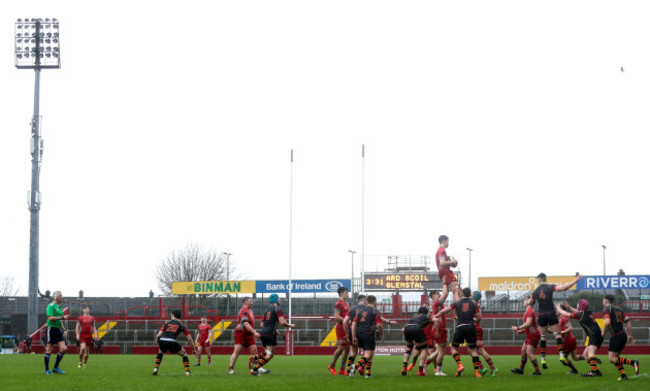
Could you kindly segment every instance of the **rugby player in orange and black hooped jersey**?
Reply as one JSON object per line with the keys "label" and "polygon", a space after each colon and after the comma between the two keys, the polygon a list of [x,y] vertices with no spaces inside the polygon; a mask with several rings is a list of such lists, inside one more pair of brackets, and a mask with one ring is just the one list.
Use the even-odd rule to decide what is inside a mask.
{"label": "rugby player in orange and black hooped jersey", "polygon": [[[495,377],[497,372],[498,372],[498,368],[495,367],[491,357],[484,347],[483,335],[484,333],[480,323],[480,319],[475,319],[475,326],[477,338],[477,350],[480,356],[482,356],[488,365],[490,369],[490,373],[491,377]],[[472,294],[472,299],[475,303],[477,307],[477,313],[481,314],[480,306],[480,302],[482,295],[480,291],[474,291]],[[487,372],[488,369],[484,367],[479,358],[479,369],[480,373],[484,376]]]}
{"label": "rugby player in orange and black hooped jersey", "polygon": [[421,349],[415,349],[415,353],[411,355],[412,359],[412,363],[407,366],[407,371],[411,371],[417,363],[419,358],[419,363],[418,367],[417,376],[426,376],[425,363],[429,355],[435,354],[434,349],[435,345],[433,333],[433,323],[431,313],[429,314],[430,322],[424,328],[423,326],[423,331],[427,340],[425,346]]}
{"label": "rugby player in orange and black hooped jersey", "polygon": [[585,335],[590,340],[583,354],[590,366],[590,372],[581,374],[584,377],[592,377],[603,376],[598,367],[600,360],[596,356],[598,350],[602,344],[603,340],[601,333],[601,328],[595,320],[592,313],[589,309],[589,302],[585,299],[581,299],[578,303],[578,308],[576,309],[570,306],[565,300],[564,303],[565,311],[559,303],[556,307],[556,310],[559,315],[579,320],[580,325],[584,328]]}
{"label": "rugby player in orange and black hooped jersey", "polygon": [[334,317],[336,321],[335,329],[337,341],[337,348],[332,357],[332,359],[328,369],[332,375],[338,375],[335,368],[337,359],[341,356],[340,368],[338,374],[343,375],[348,374],[345,368],[350,346],[348,331],[343,325],[345,317],[348,316],[350,307],[347,301],[349,297],[349,291],[347,287],[340,286],[337,291],[339,298],[334,307]]}
{"label": "rugby player in orange and black hooped jersey", "polygon": [[295,324],[290,324],[285,320],[282,308],[279,307],[280,299],[278,295],[274,293],[269,296],[270,305],[264,313],[261,323],[261,341],[265,351],[257,355],[254,360],[254,364],[251,370],[251,375],[258,375],[270,372],[262,367],[272,359],[277,345],[277,325],[279,324],[287,328],[295,328]]}
{"label": "rugby player in orange and black hooped jersey", "polygon": [[244,297],[242,301],[243,305],[238,314],[237,325],[235,328],[234,339],[234,350],[230,358],[228,374],[234,374],[234,366],[238,357],[245,348],[249,349],[250,356],[248,366],[249,370],[252,369],[253,361],[258,353],[257,347],[254,339],[262,337],[254,328],[254,315],[252,310],[253,304],[253,299],[250,297]]}
{"label": "rugby player in orange and black hooped jersey", "polygon": [[176,340],[180,333],[184,333],[190,346],[194,345],[192,337],[188,329],[180,322],[181,314],[181,310],[174,310],[171,314],[171,319],[163,324],[156,337],[159,348],[159,352],[156,358],[153,375],[157,375],[159,367],[165,353],[177,354],[181,356],[185,370],[185,374],[189,376],[191,375],[189,368],[189,360],[184,349]]}
{"label": "rugby player in orange and black hooped jersey", "polygon": [[431,326],[431,319],[429,316],[429,312],[426,306],[421,306],[418,310],[418,316],[410,319],[402,330],[404,336],[406,347],[404,355],[402,373],[401,371],[402,376],[407,376],[407,367],[409,359],[413,350],[420,351],[426,348],[427,344],[427,338],[424,329]]}
{"label": "rugby player in orange and black hooped jersey", "polygon": [[576,284],[582,277],[579,273],[574,280],[569,283],[559,286],[552,284],[547,284],[547,277],[545,273],[540,273],[537,277],[539,286],[534,290],[533,295],[538,304],[538,323],[541,330],[540,353],[540,357],[543,369],[547,369],[546,354],[546,343],[549,326],[550,327],[556,339],[561,363],[566,364],[563,342],[559,321],[557,317],[553,300],[553,295],[554,291],[566,291]]}
{"label": "rugby player in orange and black hooped jersey", "polygon": [[[627,380],[627,376],[624,369],[624,365],[632,365],[635,371],[635,375],[639,375],[639,360],[631,360],[620,356],[628,340],[631,344],[635,343],[631,333],[631,321],[620,308],[614,305],[615,299],[613,295],[605,295],[603,302],[604,307],[603,311],[604,319],[604,326],[602,332],[603,339],[610,328],[611,332],[609,347],[609,361],[615,365],[620,375],[619,380]],[[624,325],[627,327],[627,334],[625,330]]]}
{"label": "rugby player in orange and black hooped jersey", "polygon": [[359,360],[357,364],[350,369],[349,376],[353,377],[356,371],[361,374],[365,372],[365,378],[371,378],[371,367],[376,343],[375,334],[378,330],[381,339],[383,342],[383,330],[382,319],[376,310],[376,297],[370,294],[367,298],[367,306],[357,312],[352,324],[353,344],[357,345],[364,351],[364,356]]}
{"label": "rugby player in orange and black hooped jersey", "polygon": [[350,369],[354,364],[354,362],[358,353],[358,345],[353,343],[353,335],[351,330],[352,326],[352,322],[356,316],[358,312],[367,306],[367,295],[359,294],[357,298],[358,301],[357,304],[350,308],[349,313],[344,319],[343,326],[347,329],[350,345],[350,349],[347,360],[346,370],[349,374]]}
{"label": "rugby player in orange and black hooped jersey", "polygon": [[411,354],[412,362],[407,367],[407,371],[411,371],[418,362],[419,361],[417,376],[426,376],[425,366],[425,362],[429,354],[433,354],[434,352],[433,322],[431,318],[431,314],[429,312],[429,323],[422,327],[424,334],[426,338],[426,344],[422,347],[420,349],[416,348],[414,353]]}
{"label": "rugby player in orange and black hooped jersey", "polygon": [[472,359],[475,372],[475,377],[482,377],[479,371],[479,360],[476,342],[476,330],[474,324],[474,319],[482,320],[481,314],[477,310],[477,306],[471,298],[473,292],[468,288],[464,288],[462,291],[463,298],[452,303],[452,304],[433,316],[436,317],[449,312],[455,310],[457,318],[457,324],[453,339],[451,352],[457,364],[458,369],[456,375],[457,377],[460,376],[464,369],[458,350],[459,346],[466,341]]}

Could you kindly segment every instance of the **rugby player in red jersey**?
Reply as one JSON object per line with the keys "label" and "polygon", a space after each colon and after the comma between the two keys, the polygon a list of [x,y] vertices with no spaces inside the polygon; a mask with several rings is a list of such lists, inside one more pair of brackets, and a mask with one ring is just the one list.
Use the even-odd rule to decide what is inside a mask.
{"label": "rugby player in red jersey", "polygon": [[[584,357],[577,354],[577,343],[576,338],[572,335],[573,327],[568,317],[564,316],[558,312],[559,319],[559,323],[561,328],[561,335],[563,339],[564,345],[565,357],[567,361],[566,365],[572,369],[567,374],[577,374],[579,373],[577,369],[574,365],[569,358],[572,357],[575,361],[584,360]],[[560,306],[560,309],[566,311],[568,307]]]}
{"label": "rugby player in red jersey", "polygon": [[197,346],[196,353],[197,363],[193,366],[200,366],[201,360],[201,354],[205,348],[207,356],[208,361],[207,366],[211,366],[211,354],[210,347],[212,339],[213,331],[212,326],[207,323],[207,316],[201,316],[201,322],[198,326],[196,336],[196,340]]}
{"label": "rugby player in red jersey", "polygon": [[447,257],[446,249],[449,245],[449,238],[445,235],[441,235],[439,238],[439,242],[440,246],[436,253],[436,264],[438,268],[439,276],[443,284],[443,289],[442,298],[443,302],[447,299],[450,289],[453,294],[454,301],[460,300],[462,295],[461,294],[459,285],[455,276],[451,270],[451,267],[457,267],[457,261],[452,257]]}
{"label": "rugby player in red jersey", "polygon": [[340,368],[338,374],[343,375],[347,375],[346,366],[350,345],[348,331],[344,325],[345,317],[349,315],[350,306],[347,301],[349,297],[349,291],[347,287],[340,286],[337,291],[339,298],[334,307],[334,317],[337,322],[335,328],[337,343],[337,349],[334,353],[328,369],[332,375],[338,375],[335,368],[337,359],[341,356]]}
{"label": "rugby player in red jersey", "polygon": [[[446,327],[446,316],[444,314],[436,318],[433,318],[433,341],[435,344],[436,350],[429,356],[425,362],[425,367],[435,361],[435,376],[448,376],[441,371],[443,359],[448,340],[448,333]],[[440,292],[436,290],[431,292],[429,296],[432,300],[432,314],[438,314],[444,307],[444,302]]]}
{"label": "rugby player in red jersey", "polygon": [[620,375],[619,381],[628,379],[624,369],[624,365],[630,365],[634,367],[635,375],[639,375],[639,360],[631,360],[620,356],[628,340],[632,345],[635,342],[632,336],[631,321],[620,308],[614,305],[615,297],[609,294],[604,296],[603,303],[604,326],[602,330],[603,339],[606,335],[606,332],[611,329],[608,358],[610,362],[615,365]]}
{"label": "rugby player in red jersey", "polygon": [[[496,373],[498,372],[498,368],[495,367],[490,356],[484,347],[483,334],[483,330],[480,324],[480,320],[475,318],[475,326],[477,338],[477,350],[480,356],[482,356],[490,368],[490,373],[491,377],[495,377]],[[477,313],[481,314],[480,307],[480,302],[482,295],[480,291],[474,291],[472,295],[472,299],[475,303],[477,307]],[[482,363],[480,363],[479,370],[483,376],[487,373],[487,368],[484,367]]]}
{"label": "rugby player in red jersey", "polygon": [[260,338],[261,336],[254,328],[254,315],[252,310],[253,304],[253,299],[250,297],[244,297],[243,302],[243,306],[238,314],[237,325],[235,329],[234,338],[235,339],[234,350],[230,358],[229,369],[228,374],[234,374],[234,366],[238,357],[245,348],[249,349],[250,356],[249,361],[249,370],[252,369],[253,364],[253,360],[258,354],[255,338]]}
{"label": "rugby player in red jersey", "polygon": [[533,295],[526,297],[524,301],[526,308],[523,319],[524,323],[520,326],[512,326],[512,330],[519,334],[526,333],[526,339],[522,346],[520,367],[511,369],[511,373],[522,375],[524,374],[524,368],[529,358],[535,370],[531,375],[541,375],[538,363],[535,354],[535,350],[540,340],[541,335],[537,327],[536,317],[533,307],[535,300]]}
{"label": "rugby player in red jersey", "polygon": [[78,368],[85,368],[87,363],[90,347],[93,339],[97,340],[98,338],[97,330],[95,326],[95,318],[90,315],[90,306],[86,304],[82,307],[83,315],[79,316],[75,330],[77,341],[79,341],[80,346],[79,351],[79,359]]}
{"label": "rugby player in red jersey", "polygon": [[157,355],[153,372],[153,375],[157,375],[160,365],[165,353],[177,354],[182,357],[182,359],[186,375],[190,377],[189,360],[185,350],[176,340],[180,333],[184,333],[190,346],[193,347],[194,343],[191,335],[188,329],[183,326],[182,322],[180,322],[181,314],[181,310],[173,310],[171,314],[171,320],[165,322],[157,334],[156,341],[159,346],[159,351]]}

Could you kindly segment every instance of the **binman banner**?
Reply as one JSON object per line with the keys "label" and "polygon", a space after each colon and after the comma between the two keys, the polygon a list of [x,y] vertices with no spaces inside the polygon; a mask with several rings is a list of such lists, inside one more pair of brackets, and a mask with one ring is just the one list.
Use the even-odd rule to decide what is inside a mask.
{"label": "binman banner", "polygon": [[[288,293],[290,284],[288,280],[247,280],[243,281],[199,281],[177,282],[172,282],[172,294],[182,295],[187,294],[227,294],[278,293]],[[339,287],[344,286],[350,288],[351,279],[330,279],[328,280],[292,280],[291,287],[292,293],[336,293]]]}
{"label": "binman banner", "polygon": [[251,293],[255,293],[255,281],[192,281],[188,282],[172,282],[172,294],[177,294],[181,295],[186,294],[228,294]]}

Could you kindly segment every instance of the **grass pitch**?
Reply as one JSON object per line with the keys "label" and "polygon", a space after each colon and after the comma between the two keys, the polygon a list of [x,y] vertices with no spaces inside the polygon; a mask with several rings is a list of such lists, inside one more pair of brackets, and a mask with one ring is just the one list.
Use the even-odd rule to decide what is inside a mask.
{"label": "grass pitch", "polygon": [[[650,356],[624,356],[628,358],[641,360],[641,374],[635,378],[632,367],[626,365],[626,370],[631,379],[626,382],[616,381],[619,377],[615,367],[607,361],[606,356],[600,356],[604,363],[600,366],[604,376],[600,378],[583,378],[578,375],[567,375],[567,368],[561,365],[557,357],[549,357],[550,369],[543,370],[543,376],[527,376],[533,369],[528,363],[525,376],[510,374],[510,368],[519,367],[519,356],[493,356],[493,360],[499,371],[496,377],[474,378],[469,356],[462,357],[466,370],[460,378],[454,378],[456,365],[451,357],[446,356],[443,369],[450,377],[433,377],[433,367],[429,367],[430,376],[424,377],[415,376],[416,368],[405,377],[400,376],[402,358],[395,356],[376,356],[373,361],[372,378],[333,376],[326,369],[330,360],[330,356],[277,356],[264,367],[272,372],[259,377],[249,375],[247,368],[248,356],[240,356],[235,369],[236,375],[227,375],[229,356],[213,356],[212,367],[205,366],[207,360],[203,355],[201,367],[191,367],[193,377],[185,376],[180,356],[165,355],[157,377],[152,372],[155,356],[127,355],[91,355],[86,369],[77,368],[78,356],[70,354],[64,357],[61,367],[65,375],[44,375],[43,355],[0,355],[1,390],[190,390],[213,389],[237,390],[241,389],[282,390],[334,390],[355,388],[365,390],[477,390],[533,390],[543,387],[548,390],[650,390]],[[582,360],[575,365],[581,373],[589,368]],[[190,364],[194,364],[196,360],[194,356],[190,356]]]}

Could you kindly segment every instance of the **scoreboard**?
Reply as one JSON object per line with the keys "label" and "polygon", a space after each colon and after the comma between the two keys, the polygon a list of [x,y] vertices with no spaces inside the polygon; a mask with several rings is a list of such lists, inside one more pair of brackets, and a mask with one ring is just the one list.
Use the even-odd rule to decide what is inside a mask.
{"label": "scoreboard", "polygon": [[442,289],[442,282],[439,277],[437,272],[366,272],[364,276],[365,288],[366,291],[417,291],[421,292],[425,290],[438,290]]}

